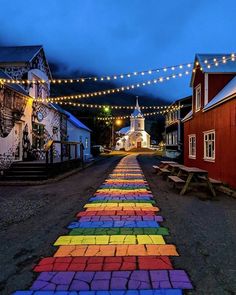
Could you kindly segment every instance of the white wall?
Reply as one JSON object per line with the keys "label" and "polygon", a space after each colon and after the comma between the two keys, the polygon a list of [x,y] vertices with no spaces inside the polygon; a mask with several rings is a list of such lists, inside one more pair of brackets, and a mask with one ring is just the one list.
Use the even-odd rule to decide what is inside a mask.
{"label": "white wall", "polygon": [[[79,128],[74,125],[69,121],[68,120],[67,126],[68,140],[71,141],[80,142],[81,140],[84,146],[84,156],[85,160],[91,157],[91,136],[90,132],[84,129],[80,128]],[[80,156],[80,150],[78,145],[78,156]],[[87,148],[86,145],[86,137],[88,139]]]}

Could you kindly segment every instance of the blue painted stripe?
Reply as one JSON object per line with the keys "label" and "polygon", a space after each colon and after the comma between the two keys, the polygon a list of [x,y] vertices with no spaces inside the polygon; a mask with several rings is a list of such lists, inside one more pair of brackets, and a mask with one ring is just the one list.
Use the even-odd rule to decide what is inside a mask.
{"label": "blue painted stripe", "polygon": [[84,222],[74,222],[70,223],[68,227],[69,229],[78,228],[124,228],[156,228],[161,226],[155,221],[111,221],[107,221],[99,222],[101,221],[95,222],[90,222],[86,221]]}

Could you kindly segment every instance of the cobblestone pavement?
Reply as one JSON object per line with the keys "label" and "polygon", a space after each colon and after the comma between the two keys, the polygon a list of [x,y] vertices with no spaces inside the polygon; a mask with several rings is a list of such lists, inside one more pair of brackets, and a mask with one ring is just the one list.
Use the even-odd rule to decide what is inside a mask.
{"label": "cobblestone pavement", "polygon": [[189,276],[183,269],[175,269],[172,263],[172,256],[180,256],[175,245],[166,243],[165,238],[168,234],[168,229],[160,225],[164,219],[159,215],[159,208],[155,205],[155,201],[137,161],[135,156],[128,156],[122,159],[103,184],[90,199],[84,207],[85,211],[76,213],[77,221],[71,222],[68,226],[69,233],[57,238],[54,244],[57,249],[52,257],[42,258],[34,268],[34,272],[39,273],[36,277],[28,291],[15,291],[15,295],[96,295],[182,295],[183,291],[193,289]]}

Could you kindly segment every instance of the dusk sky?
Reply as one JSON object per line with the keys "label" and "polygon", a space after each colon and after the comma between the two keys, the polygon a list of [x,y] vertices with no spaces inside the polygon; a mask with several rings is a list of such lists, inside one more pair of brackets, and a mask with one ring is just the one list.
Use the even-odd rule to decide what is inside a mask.
{"label": "dusk sky", "polygon": [[[193,61],[195,53],[230,53],[236,51],[236,40],[234,36],[236,25],[236,0],[219,1],[215,0],[168,0],[164,1],[154,0],[46,0],[37,1],[26,0],[0,0],[0,4],[2,12],[0,19],[0,45],[26,45],[43,44],[49,61],[64,63],[70,69],[77,69],[85,73],[100,75],[107,75],[139,71]],[[146,95],[165,98],[170,101],[191,94],[189,84],[190,76],[170,82],[166,82],[161,85],[149,86],[144,89]],[[129,84],[129,80],[124,84]]]}

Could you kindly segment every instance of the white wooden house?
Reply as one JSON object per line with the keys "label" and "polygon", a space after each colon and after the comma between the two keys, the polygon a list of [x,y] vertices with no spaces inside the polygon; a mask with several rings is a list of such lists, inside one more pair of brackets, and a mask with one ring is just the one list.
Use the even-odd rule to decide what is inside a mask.
{"label": "white wooden house", "polygon": [[[48,81],[51,79],[51,74],[45,54],[42,46],[18,46],[16,47],[0,47],[0,120],[1,124],[0,133],[0,157],[1,165],[14,161],[39,159],[45,157],[44,149],[44,145],[49,139],[58,140],[65,139],[67,135],[66,132],[66,119],[65,115],[61,113],[49,104],[36,102],[33,98],[45,98],[50,96],[50,85]],[[6,83],[2,81],[9,79],[17,79],[35,80],[42,79],[47,83],[30,83],[19,85]],[[60,149],[56,148],[55,153],[60,154]]]}

